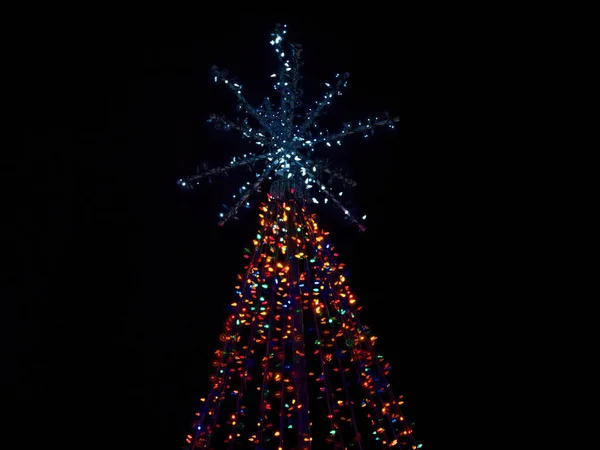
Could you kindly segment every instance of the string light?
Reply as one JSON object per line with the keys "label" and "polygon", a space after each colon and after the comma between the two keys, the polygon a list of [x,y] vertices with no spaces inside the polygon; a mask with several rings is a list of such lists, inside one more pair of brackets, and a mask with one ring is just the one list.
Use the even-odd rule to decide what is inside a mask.
{"label": "string light", "polygon": [[329,201],[362,230],[363,226],[340,201],[344,191],[332,188],[324,176],[339,181],[345,186],[354,186],[354,182],[312,155],[316,146],[323,144],[330,147],[352,134],[370,135],[375,127],[392,126],[398,119],[364,119],[355,126],[346,123],[338,133],[316,132],[315,121],[347,85],[348,74],[338,75],[333,83],[325,83],[326,93],[297,120],[300,92],[298,87],[301,47],[295,44],[283,49],[287,29],[284,25],[275,27],[270,40],[281,67],[270,76],[282,101],[275,107],[268,98],[256,109],[243,98],[243,86],[213,66],[214,80],[228,86],[238,99],[238,110],[250,117],[236,123],[215,114],[208,120],[221,129],[239,131],[243,138],[261,147],[261,154],[248,153],[233,158],[227,166],[204,170],[179,180],[180,187],[190,188],[202,178],[224,173],[234,168],[264,166],[253,181],[246,181],[233,196],[237,203],[220,214],[220,226],[235,215],[241,206],[249,207],[249,197],[270,180],[270,188],[266,201],[259,205],[259,228],[252,240],[252,246],[244,250],[245,271],[239,275],[225,325],[219,337],[221,347],[214,352],[208,395],[200,399],[202,405],[194,416],[192,431],[186,437],[187,449],[234,448],[275,449],[348,448],[368,448],[367,440],[383,448],[419,449],[421,445],[414,440],[412,428],[401,411],[402,397],[395,396],[386,378],[392,367],[374,348],[377,338],[357,317],[361,307],[348,286],[343,264],[337,261],[338,254],[328,238],[329,234],[318,225],[315,214],[307,210],[309,204]]}
{"label": "string light", "polygon": [[[194,421],[194,433],[186,439],[192,449],[218,448],[222,445],[237,448],[248,443],[264,448],[304,448],[301,443],[311,443],[314,420],[328,429],[316,448],[337,448],[344,442],[357,442],[372,439],[386,448],[418,449],[420,445],[413,439],[411,427],[401,410],[402,398],[395,396],[386,378],[392,368],[375,349],[376,337],[367,326],[361,323],[357,314],[360,309],[344,275],[344,265],[338,262],[335,247],[328,242],[329,233],[318,227],[315,215],[307,211],[305,202],[292,196],[284,199],[268,195],[268,201],[260,206],[260,228],[256,234],[244,273],[238,276],[239,282],[221,338],[222,347],[216,351],[213,366],[216,370],[211,379],[211,389]],[[370,424],[371,431],[359,429],[365,423]]]}
{"label": "string light", "polygon": [[314,186],[318,191],[308,196],[308,200],[318,204],[320,196],[332,200],[332,204],[343,211],[346,218],[364,230],[364,225],[345,207],[328,186],[332,182],[336,181],[346,186],[353,186],[357,184],[339,170],[331,168],[328,161],[313,158],[315,147],[324,144],[329,148],[334,143],[340,146],[343,139],[354,134],[370,136],[378,126],[392,128],[399,118],[390,118],[387,114],[382,118],[376,117],[363,119],[355,125],[345,122],[339,132],[319,131],[316,122],[326,108],[332,104],[334,98],[341,96],[347,85],[348,73],[336,74],[334,82],[325,82],[326,91],[316,103],[300,112],[302,91],[299,87],[302,47],[292,43],[287,51],[283,47],[288,28],[279,24],[271,34],[270,42],[279,61],[279,70],[269,76],[274,81],[273,88],[280,97],[279,105],[274,105],[268,97],[257,107],[250,105],[243,94],[243,86],[229,77],[227,71],[212,66],[213,81],[226,85],[237,97],[237,109],[246,116],[243,120],[233,121],[213,113],[208,120],[218,128],[226,131],[235,130],[245,139],[262,148],[260,153],[250,153],[235,157],[227,165],[201,171],[178,180],[178,185],[189,190],[203,178],[225,173],[232,169],[247,166],[254,167],[263,166],[253,183],[247,182],[240,190],[241,197],[233,196],[237,202],[219,215],[219,226],[235,216],[241,206],[249,206],[248,200],[252,194],[259,192],[265,182],[281,179],[304,181],[307,195]]}

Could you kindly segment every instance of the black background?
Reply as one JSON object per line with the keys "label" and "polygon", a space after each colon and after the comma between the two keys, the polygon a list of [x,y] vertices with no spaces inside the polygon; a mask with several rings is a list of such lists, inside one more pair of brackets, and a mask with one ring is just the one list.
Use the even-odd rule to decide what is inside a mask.
{"label": "black background", "polygon": [[379,338],[378,345],[394,367],[390,380],[397,393],[405,395],[407,417],[415,423],[415,435],[428,448],[447,448],[462,440],[449,430],[465,421],[461,389],[479,379],[478,370],[464,371],[464,351],[474,346],[490,300],[495,303],[503,291],[493,254],[503,243],[498,223],[508,230],[515,226],[499,214],[501,203],[489,182],[506,156],[485,132],[487,122],[482,106],[493,87],[485,79],[502,69],[489,62],[492,44],[478,42],[478,30],[456,10],[402,7],[330,12],[312,10],[291,12],[239,12],[232,5],[216,4],[213,9],[129,12],[85,10],[41,11],[20,20],[10,54],[16,79],[11,89],[18,99],[14,111],[23,148],[14,167],[10,243],[7,298],[3,341],[8,351],[3,363],[14,442],[37,446],[172,449],[180,448],[199,398],[207,392],[210,356],[216,347],[236,275],[244,268],[243,252],[258,228],[255,205],[220,229],[217,215],[239,185],[255,176],[243,169],[201,185],[193,192],[181,191],[175,184],[178,177],[195,172],[197,164],[222,165],[232,156],[257,149],[234,134],[218,132],[205,122],[211,112],[234,114],[235,98],[229,90],[212,82],[209,68],[215,63],[239,78],[252,104],[272,94],[269,77],[277,63],[267,40],[275,23],[287,23],[290,38],[304,47],[303,87],[306,104],[316,100],[335,72],[350,72],[349,88],[323,119],[335,132],[342,123],[387,112],[401,119],[395,131],[380,130],[371,138],[350,137],[328,155],[359,184],[344,195],[359,215],[368,214],[364,234],[343,220],[341,211],[330,208],[317,211],[348,269],[348,279],[363,309],[361,317]]}

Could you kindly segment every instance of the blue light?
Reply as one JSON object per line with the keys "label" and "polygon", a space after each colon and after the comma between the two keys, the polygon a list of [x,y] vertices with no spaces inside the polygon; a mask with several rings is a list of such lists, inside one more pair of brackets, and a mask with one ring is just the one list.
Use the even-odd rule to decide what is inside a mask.
{"label": "blue light", "polygon": [[[331,104],[334,96],[339,96],[347,85],[348,73],[335,75],[335,83],[325,82],[326,91],[320,99],[302,112],[297,110],[301,103],[302,90],[298,86],[301,61],[299,46],[291,44],[286,52],[282,47],[287,30],[279,24],[271,34],[270,44],[273,46],[281,68],[269,76],[276,81],[273,88],[281,97],[280,105],[274,106],[267,97],[259,107],[251,106],[242,94],[242,85],[227,78],[227,73],[213,66],[212,72],[215,82],[222,82],[231,89],[237,99],[238,110],[248,116],[243,120],[232,121],[223,116],[212,114],[208,120],[224,131],[237,130],[242,137],[261,148],[259,154],[250,153],[231,160],[229,165],[212,169],[187,177],[188,181],[225,173],[234,168],[241,167],[249,168],[264,162],[263,170],[257,173],[256,182],[240,188],[243,193],[235,205],[226,214],[220,214],[221,225],[234,216],[241,206],[249,206],[248,197],[259,191],[265,180],[289,179],[304,182],[306,191],[317,185],[319,194],[323,196],[325,205],[330,200],[352,222],[364,229],[334,194],[333,187],[328,187],[331,181],[353,186],[357,183],[329,166],[327,161],[313,159],[311,155],[317,145],[324,144],[330,148],[333,142],[341,146],[341,140],[352,134],[362,134],[366,139],[368,130],[371,134],[374,127],[385,126],[392,128],[397,118],[372,119],[368,118],[354,125],[345,122],[338,132],[320,131],[317,135],[315,122]],[[180,179],[179,184],[185,188],[187,182]],[[317,197],[310,196],[314,203],[319,203]],[[315,176],[307,177],[312,172]]]}

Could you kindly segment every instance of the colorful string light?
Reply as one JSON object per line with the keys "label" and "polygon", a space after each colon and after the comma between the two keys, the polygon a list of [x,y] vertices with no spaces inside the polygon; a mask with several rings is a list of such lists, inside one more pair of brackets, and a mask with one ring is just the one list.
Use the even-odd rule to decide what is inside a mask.
{"label": "colorful string light", "polygon": [[[367,326],[360,323],[356,312],[360,309],[347,283],[342,264],[337,262],[337,254],[328,241],[328,233],[320,229],[315,218],[290,190],[285,198],[268,195],[268,201],[260,206],[260,228],[253,241],[253,249],[246,255],[249,261],[236,287],[236,294],[221,337],[222,347],[216,351],[210,392],[198,413],[187,441],[191,448],[237,448],[247,443],[262,449],[367,448],[370,441],[380,444],[380,448],[418,448],[409,425],[400,409],[403,400],[395,396],[386,378],[391,366],[373,349],[376,339]],[[317,435],[320,442],[312,443]],[[279,194],[286,189],[280,185]]]}
{"label": "colorful string light", "polygon": [[322,181],[322,175],[329,175],[349,185],[353,182],[310,156],[316,145],[336,143],[349,134],[371,132],[376,126],[393,126],[395,119],[367,119],[354,127],[346,126],[338,133],[313,133],[315,120],[346,84],[346,76],[340,76],[314,108],[309,108],[300,124],[295,120],[299,94],[297,86],[301,48],[292,45],[288,58],[281,45],[287,28],[278,26],[272,34],[271,42],[281,63],[281,69],[273,75],[275,90],[281,94],[281,104],[274,108],[268,100],[258,108],[251,107],[242,96],[242,86],[226,77],[225,73],[214,68],[215,81],[222,81],[232,89],[238,98],[239,109],[251,116],[257,124],[251,125],[248,120],[235,123],[215,115],[210,120],[225,129],[234,129],[263,148],[263,153],[234,158],[229,165],[208,170],[179,180],[180,186],[189,187],[202,178],[226,172],[230,169],[264,162],[265,167],[254,183],[242,186],[236,205],[221,215],[221,226],[268,180],[271,184],[267,200],[259,205],[259,227],[251,248],[244,255],[247,261],[244,272],[240,276],[220,340],[222,344],[215,354],[208,396],[203,398],[186,441],[189,449],[234,449],[243,448],[289,450],[394,448],[417,449],[421,447],[414,439],[411,427],[401,410],[402,398],[395,396],[386,378],[391,367],[375,349],[376,336],[358,318],[359,307],[347,283],[343,265],[329,240],[328,233],[320,228],[309,206],[318,201],[311,189],[316,186],[322,195],[344,211],[346,217],[364,229]]}

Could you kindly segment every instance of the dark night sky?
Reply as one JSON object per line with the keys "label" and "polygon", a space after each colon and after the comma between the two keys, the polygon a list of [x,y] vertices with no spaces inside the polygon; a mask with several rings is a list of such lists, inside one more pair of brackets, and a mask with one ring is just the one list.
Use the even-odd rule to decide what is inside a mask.
{"label": "dark night sky", "polygon": [[307,104],[320,95],[324,82],[337,72],[350,72],[349,87],[341,101],[329,109],[332,131],[345,120],[356,120],[385,111],[402,119],[395,131],[380,130],[370,141],[351,137],[330,155],[359,185],[346,194],[358,210],[367,214],[367,232],[361,233],[345,223],[339,210],[317,210],[348,268],[350,283],[364,309],[361,316],[379,338],[378,344],[394,368],[390,379],[397,393],[405,394],[407,416],[416,422],[415,434],[429,448],[447,448],[447,415],[460,396],[451,383],[460,370],[459,351],[473,336],[450,322],[478,298],[486,272],[480,265],[490,236],[482,231],[496,218],[483,210],[486,198],[472,189],[479,176],[468,169],[476,162],[484,167],[492,162],[473,151],[480,135],[465,130],[478,124],[468,103],[479,100],[464,87],[475,82],[482,68],[464,67],[476,54],[458,48],[471,38],[446,22],[446,13],[399,7],[397,12],[382,10],[342,17],[333,15],[241,14],[230,18],[225,7],[214,16],[201,11],[183,11],[120,19],[90,11],[73,20],[56,12],[50,21],[43,13],[25,24],[14,57],[21,95],[18,112],[24,146],[18,172],[27,201],[14,199],[15,250],[9,297],[6,325],[8,356],[3,362],[20,442],[59,440],[64,448],[102,447],[174,450],[181,446],[198,398],[207,392],[209,365],[233,290],[234,277],[244,268],[243,249],[249,245],[258,225],[255,209],[241,210],[240,219],[220,228],[216,223],[221,203],[228,202],[234,189],[251,174],[242,170],[202,185],[193,193],[178,190],[175,181],[204,161],[217,166],[254,147],[234,135],[216,131],[206,121],[210,112],[232,113],[236,100],[228,90],[211,82],[209,67],[215,64],[238,76],[253,104],[272,93],[268,76],[276,62],[267,37],[275,22],[287,23],[290,37],[304,46],[303,85]]}

